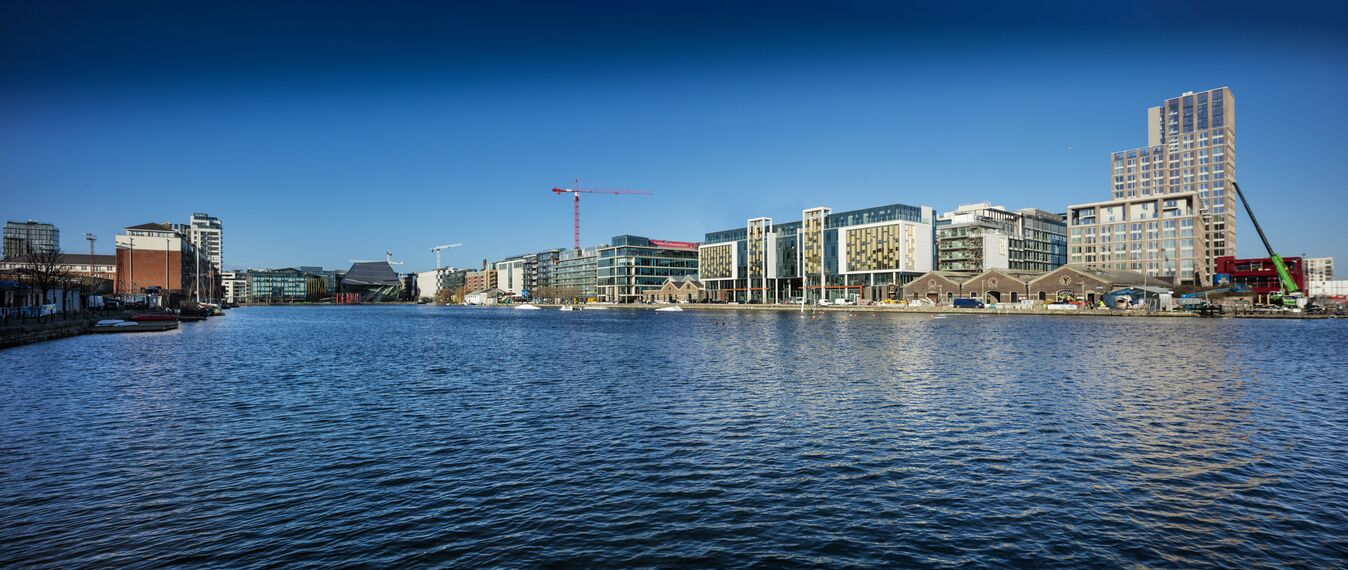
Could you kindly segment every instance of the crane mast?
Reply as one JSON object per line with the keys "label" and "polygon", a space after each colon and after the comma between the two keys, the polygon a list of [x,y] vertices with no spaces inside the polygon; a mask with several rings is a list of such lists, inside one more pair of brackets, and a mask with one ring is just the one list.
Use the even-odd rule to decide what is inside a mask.
{"label": "crane mast", "polygon": [[638,195],[652,195],[650,191],[630,190],[581,189],[577,178],[574,188],[563,188],[555,187],[550,190],[555,194],[560,195],[570,193],[573,197],[573,248],[580,250],[580,194]]}
{"label": "crane mast", "polygon": [[1270,259],[1274,265],[1280,282],[1281,292],[1280,298],[1298,293],[1299,289],[1282,257],[1275,252],[1258,222],[1248,201],[1237,183],[1233,181],[1232,185],[1235,189],[1239,199],[1246,211],[1267,252]]}

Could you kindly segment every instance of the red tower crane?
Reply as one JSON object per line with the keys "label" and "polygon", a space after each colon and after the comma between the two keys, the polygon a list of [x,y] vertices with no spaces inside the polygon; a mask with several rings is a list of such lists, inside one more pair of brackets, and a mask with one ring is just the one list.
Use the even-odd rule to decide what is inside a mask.
{"label": "red tower crane", "polygon": [[596,189],[581,189],[577,178],[574,188],[562,188],[554,187],[551,191],[558,195],[569,193],[573,195],[574,222],[574,249],[580,249],[580,194],[584,193],[597,194],[626,195],[652,195],[650,191],[630,190]]}

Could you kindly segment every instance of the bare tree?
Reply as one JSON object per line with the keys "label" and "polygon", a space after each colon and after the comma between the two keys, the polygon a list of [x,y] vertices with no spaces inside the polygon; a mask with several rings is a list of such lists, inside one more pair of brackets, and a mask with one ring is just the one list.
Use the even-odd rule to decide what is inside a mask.
{"label": "bare tree", "polygon": [[76,276],[66,264],[64,254],[57,248],[49,251],[36,252],[26,256],[26,263],[17,270],[21,280],[39,292],[41,297],[38,304],[46,304],[50,292],[60,290],[64,293],[76,282]]}

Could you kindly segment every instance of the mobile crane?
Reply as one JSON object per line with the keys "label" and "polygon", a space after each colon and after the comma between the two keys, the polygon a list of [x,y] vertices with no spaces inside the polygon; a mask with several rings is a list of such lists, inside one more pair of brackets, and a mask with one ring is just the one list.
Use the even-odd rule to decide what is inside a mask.
{"label": "mobile crane", "polygon": [[1305,304],[1305,295],[1298,287],[1282,257],[1275,253],[1238,184],[1232,180],[1232,185],[1235,189],[1237,194],[1258,234],[1278,275],[1281,290],[1269,294],[1269,303],[1276,306],[1291,307],[1299,307]]}

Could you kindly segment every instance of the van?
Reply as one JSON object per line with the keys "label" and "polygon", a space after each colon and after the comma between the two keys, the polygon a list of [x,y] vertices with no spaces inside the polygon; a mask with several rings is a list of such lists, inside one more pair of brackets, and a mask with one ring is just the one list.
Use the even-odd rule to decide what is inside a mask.
{"label": "van", "polygon": [[985,304],[981,300],[970,298],[954,298],[952,305],[955,308],[975,308],[980,309],[985,307]]}

